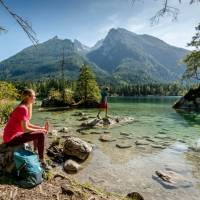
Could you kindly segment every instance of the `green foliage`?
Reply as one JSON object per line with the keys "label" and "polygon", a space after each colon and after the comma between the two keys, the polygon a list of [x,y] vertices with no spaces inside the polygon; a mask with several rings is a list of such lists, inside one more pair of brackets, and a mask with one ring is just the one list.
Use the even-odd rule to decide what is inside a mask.
{"label": "green foliage", "polygon": [[10,83],[0,81],[0,124],[2,124],[6,122],[9,116],[9,115],[13,109],[14,104],[14,100],[19,96],[16,88]]}
{"label": "green foliage", "polygon": [[48,95],[49,99],[59,101],[63,100],[62,99],[62,97],[60,91],[53,88],[49,91],[49,97]]}
{"label": "green foliage", "polygon": [[71,89],[67,88],[63,91],[65,92],[64,95],[64,103],[66,103],[70,105],[75,103],[74,100],[74,93]]}
{"label": "green foliage", "polygon": [[16,88],[15,88],[13,84],[1,81],[0,82],[0,100],[7,99],[12,100],[17,98],[18,96],[18,92]]}
{"label": "green foliage", "polygon": [[90,102],[98,102],[100,98],[100,93],[99,88],[95,79],[95,77],[92,71],[88,65],[82,65],[81,70],[80,68],[80,73],[79,78],[77,82],[77,85],[75,93],[75,97],[78,101],[82,101],[83,103]]}
{"label": "green foliage", "polygon": [[14,101],[6,100],[0,100],[0,124],[4,124],[7,120],[9,116],[10,113],[12,112],[14,104]]}
{"label": "green foliage", "polygon": [[141,85],[141,84],[128,85],[124,85],[112,86],[111,89],[111,93],[112,95],[129,96],[140,96],[153,95],[172,96],[176,96],[183,95],[187,90],[188,89],[181,85],[176,83],[170,84],[161,84],[156,83],[152,84],[145,84]]}
{"label": "green foliage", "polygon": [[195,78],[193,79],[200,80],[200,22],[199,25],[195,28],[197,32],[193,37],[191,42],[187,45],[190,46],[195,47],[195,50],[193,51],[185,57],[184,62],[186,63],[187,67],[185,72],[183,76],[183,78],[188,79]]}
{"label": "green foliage", "polygon": [[[68,88],[65,88],[64,91],[61,91],[57,89],[53,88],[51,88],[49,92],[48,98],[54,101],[59,102],[63,102],[64,104],[68,104],[70,105],[74,103],[73,95],[74,95],[72,90]],[[64,94],[61,93],[64,92]]]}

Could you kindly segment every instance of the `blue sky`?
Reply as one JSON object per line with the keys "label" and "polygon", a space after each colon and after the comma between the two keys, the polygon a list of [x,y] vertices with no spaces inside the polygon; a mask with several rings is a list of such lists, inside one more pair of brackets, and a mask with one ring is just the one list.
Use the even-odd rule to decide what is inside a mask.
{"label": "blue sky", "polygon": [[[32,25],[37,34],[38,41],[43,42],[57,35],[60,39],[77,39],[86,45],[91,46],[95,44],[100,39],[104,38],[110,29],[113,28],[121,27],[139,34],[149,34],[157,37],[172,45],[180,47],[187,48],[186,45],[191,39],[195,31],[194,28],[200,21],[200,16],[199,12],[200,8],[200,4],[196,4],[189,6],[189,0],[184,0],[182,4],[177,4],[178,0],[170,0],[171,4],[177,6],[180,10],[178,21],[172,22],[170,17],[166,17],[161,19],[158,25],[151,26],[149,19],[162,7],[162,0],[143,0],[132,5],[131,0],[4,0],[7,5],[15,12],[29,21]],[[32,45],[31,43],[24,33],[14,20],[8,14],[2,6],[0,6],[0,25],[1,25],[8,29],[8,33],[0,33],[0,61],[9,57],[15,54],[26,47]]]}

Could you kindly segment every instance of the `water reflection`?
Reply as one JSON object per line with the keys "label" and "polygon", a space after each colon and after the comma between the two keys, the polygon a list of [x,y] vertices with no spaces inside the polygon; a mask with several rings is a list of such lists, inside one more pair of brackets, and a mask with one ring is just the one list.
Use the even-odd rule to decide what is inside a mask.
{"label": "water reflection", "polygon": [[176,110],[177,114],[178,114],[191,126],[193,126],[200,125],[200,113],[192,111],[191,112],[182,110]]}

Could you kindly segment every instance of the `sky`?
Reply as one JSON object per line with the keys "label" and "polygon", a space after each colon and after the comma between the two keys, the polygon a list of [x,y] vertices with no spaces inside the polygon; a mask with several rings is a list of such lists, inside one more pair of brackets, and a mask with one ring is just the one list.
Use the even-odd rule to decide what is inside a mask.
{"label": "sky", "polygon": [[[105,37],[108,32],[111,28],[124,28],[138,34],[148,34],[159,38],[170,44],[178,47],[187,48],[187,43],[191,41],[191,39],[195,32],[195,27],[200,21],[200,3],[191,5],[189,5],[189,0],[183,0],[180,5],[177,0],[169,0],[170,5],[177,7],[180,11],[178,16],[178,20],[172,22],[172,18],[168,16],[161,18],[159,23],[152,26],[149,19],[163,6],[163,0],[137,0],[133,5],[132,0],[4,0],[10,9],[28,21],[32,26],[40,43],[48,40],[56,36],[61,39],[76,39],[86,45],[91,47],[99,40]],[[0,4],[0,25],[9,30],[5,33],[0,33],[0,61],[1,61],[14,55],[23,49],[33,44],[31,42],[16,22]]]}

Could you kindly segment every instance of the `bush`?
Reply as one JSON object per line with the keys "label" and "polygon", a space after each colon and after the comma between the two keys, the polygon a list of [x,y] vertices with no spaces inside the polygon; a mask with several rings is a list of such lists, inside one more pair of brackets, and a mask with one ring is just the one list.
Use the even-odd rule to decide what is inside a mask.
{"label": "bush", "polygon": [[1,125],[5,123],[8,119],[9,116],[13,109],[15,102],[14,100],[19,97],[19,95],[16,88],[11,84],[6,82],[0,81],[0,123]]}
{"label": "bush", "polygon": [[65,89],[64,102],[65,103],[71,105],[75,103],[74,99],[73,95],[74,97],[74,92],[70,89]]}
{"label": "bush", "polygon": [[49,95],[48,96],[50,100],[57,101],[61,101],[61,95],[60,91],[53,88],[49,91]]}
{"label": "bush", "polygon": [[13,109],[14,103],[14,101],[6,100],[8,101],[2,100],[0,100],[0,123],[1,125],[5,123],[6,123],[7,120],[9,116]]}

